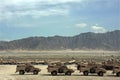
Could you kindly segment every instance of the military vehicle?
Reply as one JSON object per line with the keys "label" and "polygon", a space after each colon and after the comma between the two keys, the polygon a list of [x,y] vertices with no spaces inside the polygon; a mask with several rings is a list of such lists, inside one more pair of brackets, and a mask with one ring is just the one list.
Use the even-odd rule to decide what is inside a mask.
{"label": "military vehicle", "polygon": [[36,75],[42,70],[38,68],[36,68],[32,65],[28,63],[25,64],[18,64],[16,68],[16,72],[19,72],[20,75],[24,75],[26,71],[26,73],[32,72],[35,76]]}
{"label": "military vehicle", "polygon": [[80,70],[80,72],[83,72],[83,75],[88,76],[89,73],[97,73],[99,77],[100,76],[103,76],[104,74],[105,72],[106,74],[106,70],[103,68],[102,68],[100,64],[90,63],[86,64],[79,64],[79,66],[78,70]]}
{"label": "military vehicle", "polygon": [[106,69],[107,70],[113,70],[114,66],[116,65],[120,65],[120,60],[116,59],[112,59],[102,62],[102,67]]}
{"label": "military vehicle", "polygon": [[70,75],[75,71],[73,70],[68,68],[67,66],[60,62],[56,62],[58,63],[52,63],[48,64],[48,69],[47,67],[48,72],[52,73],[50,74],[54,76],[58,74],[56,73],[65,73],[65,75]]}
{"label": "military vehicle", "polygon": [[120,77],[120,66],[115,66],[113,69],[113,74],[116,74],[116,76]]}
{"label": "military vehicle", "polygon": [[80,70],[80,67],[83,65],[87,64],[91,65],[95,65],[96,63],[92,61],[89,61],[83,60],[81,61],[76,61],[76,63],[75,63],[77,66],[77,70]]}

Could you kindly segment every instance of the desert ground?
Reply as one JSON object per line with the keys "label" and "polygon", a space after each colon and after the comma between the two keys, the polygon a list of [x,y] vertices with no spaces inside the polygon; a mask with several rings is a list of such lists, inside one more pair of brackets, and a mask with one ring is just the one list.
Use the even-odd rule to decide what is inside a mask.
{"label": "desert ground", "polygon": [[[51,74],[47,72],[47,65],[36,65],[35,67],[42,69],[42,70],[38,75],[34,75],[31,73],[27,73],[24,75],[20,75],[17,73],[15,73],[15,71],[16,65],[0,65],[0,80],[120,80],[120,78],[115,76],[116,75],[113,75],[111,71],[109,71],[102,77],[98,76],[95,74],[91,74],[88,76],[83,76],[82,73],[78,73],[80,72],[76,70],[75,73],[74,73],[70,76],[64,76],[64,74],[58,74],[58,76],[51,76]],[[70,65],[72,66],[69,66],[69,68],[75,69],[74,65]]]}
{"label": "desert ground", "polygon": [[[28,60],[32,59],[31,60],[37,59],[44,60],[58,60],[63,61],[72,60],[72,58],[79,60],[79,59],[81,60],[82,59],[95,60],[99,62],[99,61],[103,61],[108,59],[115,58],[120,59],[120,51],[1,51],[0,53],[0,57],[7,59],[9,59],[10,57],[10,59],[14,57],[14,58],[19,60],[21,59]],[[80,74],[78,70],[76,70],[76,66],[75,64],[69,65],[68,66],[68,67],[73,69],[76,71],[70,76],[64,76],[64,74],[58,74],[58,76],[51,76],[51,74],[47,72],[47,65],[43,65],[39,64],[40,65],[33,65],[36,67],[41,69],[42,70],[38,75],[34,75],[31,73],[27,73],[24,75],[20,75],[17,73],[15,73],[16,69],[16,65],[2,65],[4,64],[0,65],[0,80],[120,80],[120,77],[116,77],[116,76],[112,74],[112,71],[107,71],[107,73],[102,77],[96,75],[98,74],[91,74],[88,76],[83,76],[83,75],[81,72]]]}

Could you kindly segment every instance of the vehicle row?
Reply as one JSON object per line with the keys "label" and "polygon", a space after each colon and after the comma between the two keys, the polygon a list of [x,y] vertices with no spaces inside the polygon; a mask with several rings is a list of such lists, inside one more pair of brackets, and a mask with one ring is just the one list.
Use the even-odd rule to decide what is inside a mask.
{"label": "vehicle row", "polygon": [[[94,64],[90,63],[92,64],[88,64],[80,63],[82,64],[77,64],[77,70],[83,73],[84,76],[88,76],[91,72],[91,75],[93,73],[98,75],[99,76],[104,76],[104,74],[108,71],[104,68],[103,67],[103,66],[99,64]],[[75,72],[75,70],[73,69],[69,69],[66,64],[59,62],[55,62],[57,63],[49,63],[47,69],[48,72],[52,74],[51,75],[55,76],[56,75],[60,73],[67,75],[70,75],[68,76],[73,75],[71,74]],[[30,72],[34,74],[35,75],[36,75],[42,70],[40,69],[35,67],[31,64],[27,63],[25,64],[18,64],[16,68],[16,72],[19,72],[20,75],[24,75],[26,73],[30,73]],[[115,65],[112,71],[114,75],[115,74],[117,75],[115,76],[120,76],[120,66]]]}

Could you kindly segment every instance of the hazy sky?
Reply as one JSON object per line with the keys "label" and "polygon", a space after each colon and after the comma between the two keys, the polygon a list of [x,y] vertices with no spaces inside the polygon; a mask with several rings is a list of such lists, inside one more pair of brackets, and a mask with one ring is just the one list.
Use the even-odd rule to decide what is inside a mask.
{"label": "hazy sky", "polygon": [[66,36],[70,36],[77,35],[84,32],[96,32],[104,33],[102,32],[110,31],[118,29],[120,30],[120,0],[0,0],[0,40],[11,40],[23,38],[33,36],[52,36],[57,35]]}

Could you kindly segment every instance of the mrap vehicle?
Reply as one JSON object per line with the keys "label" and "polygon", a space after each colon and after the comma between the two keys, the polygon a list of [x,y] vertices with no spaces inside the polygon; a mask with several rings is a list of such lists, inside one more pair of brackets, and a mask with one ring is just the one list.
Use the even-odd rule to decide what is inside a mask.
{"label": "mrap vehicle", "polygon": [[34,73],[32,74],[36,75],[42,70],[38,68],[36,68],[32,65],[28,63],[25,64],[18,64],[16,68],[16,72],[19,72],[20,75],[24,75],[26,73]]}

